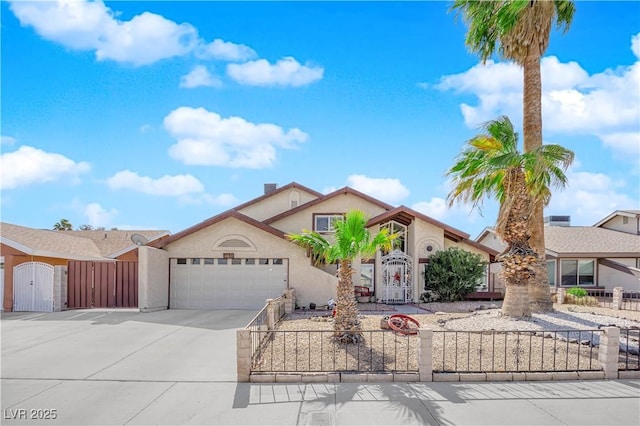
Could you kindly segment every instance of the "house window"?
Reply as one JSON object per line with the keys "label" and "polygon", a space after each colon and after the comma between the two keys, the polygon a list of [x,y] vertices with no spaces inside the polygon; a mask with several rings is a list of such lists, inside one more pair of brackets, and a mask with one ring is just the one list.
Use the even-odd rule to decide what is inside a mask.
{"label": "house window", "polygon": [[212,258],[204,258],[204,264],[207,265],[213,265],[214,263],[214,259]]}
{"label": "house window", "polygon": [[484,273],[483,274],[478,280],[476,284],[476,291],[479,292],[485,292],[489,291],[487,278],[489,271],[489,265],[486,265],[484,269]]}
{"label": "house window", "polygon": [[388,235],[397,234],[397,238],[395,239],[393,249],[397,249],[404,253],[406,253],[407,228],[407,227],[401,224],[394,221],[391,221],[381,226],[381,229],[388,229]]}
{"label": "house window", "polygon": [[554,260],[550,260],[546,262],[547,265],[548,279],[550,286],[554,286],[556,285],[555,281],[556,273],[556,261]]}
{"label": "house window", "polygon": [[283,259],[281,258],[275,258],[272,260],[272,264],[275,265],[282,265],[283,263]]}
{"label": "house window", "polygon": [[627,216],[623,216],[622,221],[624,225],[627,225],[629,221],[629,218]]}
{"label": "house window", "polygon": [[217,264],[220,265],[226,265],[228,262],[229,261],[225,258],[218,258],[217,260]]}
{"label": "house window", "polygon": [[264,258],[260,258],[259,261],[259,265],[268,265],[269,263],[269,259]]}
{"label": "house window", "polygon": [[372,293],[374,289],[374,264],[360,264],[360,284],[361,286],[369,288]]}
{"label": "house window", "polygon": [[245,258],[245,263],[243,264],[248,265],[255,265],[255,259],[253,258],[247,258],[246,260]]}
{"label": "house window", "polygon": [[242,259],[238,258],[232,258],[231,260],[231,264],[234,265],[240,265]]}
{"label": "house window", "polygon": [[186,265],[187,263],[187,259],[185,258],[177,258],[176,261],[177,265],[178,264]]}
{"label": "house window", "polygon": [[594,260],[562,260],[561,263],[562,286],[592,286],[595,284],[594,279]]}
{"label": "house window", "polygon": [[318,214],[314,216],[314,231],[321,233],[330,233],[335,232],[334,223],[339,220],[343,220],[343,215],[339,214]]}
{"label": "house window", "polygon": [[192,258],[191,260],[191,264],[194,265],[200,265],[201,263],[201,259],[199,258]]}

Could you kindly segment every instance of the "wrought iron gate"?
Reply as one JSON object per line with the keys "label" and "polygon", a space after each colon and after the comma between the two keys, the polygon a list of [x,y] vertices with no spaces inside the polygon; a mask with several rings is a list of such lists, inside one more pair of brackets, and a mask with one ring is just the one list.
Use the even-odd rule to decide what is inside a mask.
{"label": "wrought iron gate", "polygon": [[53,312],[54,308],[53,293],[54,281],[54,266],[40,262],[25,262],[14,267],[13,279],[14,289],[14,302],[13,311],[19,311]]}
{"label": "wrought iron gate", "polygon": [[382,303],[407,303],[413,301],[413,262],[411,257],[396,249],[391,252],[387,255],[382,257],[382,287],[380,293]]}

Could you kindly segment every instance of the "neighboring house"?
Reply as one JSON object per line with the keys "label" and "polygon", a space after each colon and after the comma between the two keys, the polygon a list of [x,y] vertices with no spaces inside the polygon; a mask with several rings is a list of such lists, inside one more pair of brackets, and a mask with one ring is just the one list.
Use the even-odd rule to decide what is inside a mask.
{"label": "neighboring house", "polygon": [[333,220],[353,209],[362,210],[371,217],[367,227],[373,233],[384,227],[399,234],[396,249],[389,253],[378,253],[373,260],[354,263],[355,284],[368,287],[379,301],[390,303],[404,303],[417,302],[424,288],[423,269],[430,256],[437,251],[451,247],[458,247],[479,254],[489,262],[496,251],[470,240],[467,234],[404,206],[395,207],[348,187],[324,195],[294,182],[280,188],[266,183],[264,195],[140,249],[140,306],[142,310],[167,309],[258,308],[264,306],[265,299],[278,297],[287,289],[295,288],[299,307],[326,305],[328,300],[335,297],[337,265],[313,266],[305,250],[286,239],[288,233],[299,233],[306,229],[314,230],[330,237],[333,231]]}
{"label": "neighboring house", "polygon": [[[611,290],[615,287],[622,287],[627,291],[640,291],[640,210],[621,210],[613,213],[593,226],[570,226],[570,216],[550,216],[545,219],[545,232],[546,258],[550,285],[556,287],[567,287],[578,286],[588,289],[596,289]],[[495,234],[492,228],[486,228],[476,239],[476,241],[500,251],[506,246]],[[492,264],[491,275],[497,288],[504,289],[499,279],[499,264]]]}
{"label": "neighboring house", "polygon": [[[167,236],[169,231],[134,231],[112,230],[72,231],[56,231],[30,228],[2,222],[0,226],[0,252],[2,267],[3,301],[2,308],[6,311],[12,311],[17,302],[21,310],[50,310],[52,301],[54,310],[64,309],[67,280],[63,270],[60,277],[54,277],[56,266],[67,266],[70,261],[93,262],[137,261],[139,245]],[[22,283],[29,293],[24,294],[14,290],[23,289]],[[19,275],[14,277],[14,271],[18,271]],[[14,289],[14,282],[19,285]]]}

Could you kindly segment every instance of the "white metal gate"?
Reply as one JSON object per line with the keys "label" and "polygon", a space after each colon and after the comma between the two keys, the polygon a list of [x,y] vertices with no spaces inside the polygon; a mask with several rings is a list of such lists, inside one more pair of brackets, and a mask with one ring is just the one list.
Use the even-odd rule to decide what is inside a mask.
{"label": "white metal gate", "polygon": [[54,266],[40,262],[27,262],[14,267],[13,279],[14,289],[14,311],[28,311],[51,312],[54,310],[53,296],[54,278]]}
{"label": "white metal gate", "polygon": [[383,303],[407,303],[413,301],[413,275],[412,258],[399,250],[396,249],[381,259],[382,267],[382,283],[381,294]]}

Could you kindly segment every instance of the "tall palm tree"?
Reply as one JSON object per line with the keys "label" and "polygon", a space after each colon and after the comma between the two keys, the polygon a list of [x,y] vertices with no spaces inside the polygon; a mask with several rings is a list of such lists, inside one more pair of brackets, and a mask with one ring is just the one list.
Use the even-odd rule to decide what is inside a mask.
{"label": "tall palm tree", "polygon": [[518,149],[518,135],[508,117],[502,116],[483,125],[484,133],[470,139],[452,167],[446,173],[452,178],[454,187],[447,197],[450,206],[457,202],[469,203],[478,208],[486,197],[497,198],[500,203],[496,232],[507,244],[507,249],[497,257],[503,264],[503,276],[506,286],[503,314],[516,317],[529,316],[531,311],[527,281],[532,277],[542,274],[549,293],[544,252],[538,252],[530,245],[532,213],[537,206],[547,205],[551,197],[551,187],[565,187],[567,182],[564,172],[573,161],[574,153],[558,145],[543,145],[529,152],[520,153]]}
{"label": "tall palm tree", "polygon": [[[574,2],[567,0],[501,0],[489,1],[467,0],[455,0],[452,9],[467,22],[468,30],[465,42],[472,52],[479,54],[483,62],[498,53],[505,59],[514,61],[523,67],[523,135],[525,152],[530,152],[542,145],[542,119],[540,59],[547,49],[553,23],[565,32],[569,29],[575,10]],[[547,283],[540,279],[542,274],[538,274],[529,287],[533,311],[553,310]],[[539,204],[534,209],[531,232],[531,245],[539,253],[543,253],[545,248],[543,209]]]}
{"label": "tall palm tree", "polygon": [[72,230],[73,228],[72,224],[68,220],[63,218],[58,222],[54,224],[53,229],[54,230],[63,231]]}
{"label": "tall palm tree", "polygon": [[333,263],[338,262],[338,280],[334,326],[334,335],[336,339],[344,343],[357,343],[361,341],[362,336],[352,277],[353,273],[352,265],[355,258],[359,256],[364,260],[373,257],[378,249],[390,250],[396,235],[388,233],[388,229],[381,229],[373,238],[366,227],[369,218],[360,210],[352,210],[347,212],[343,220],[336,220],[333,224],[335,230],[334,241],[329,241],[317,232],[305,230],[300,234],[287,234],[288,239],[308,250],[313,261],[317,265],[324,263]]}

